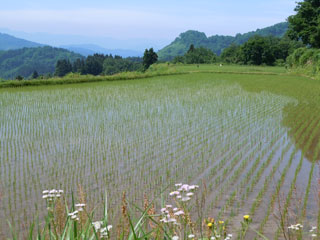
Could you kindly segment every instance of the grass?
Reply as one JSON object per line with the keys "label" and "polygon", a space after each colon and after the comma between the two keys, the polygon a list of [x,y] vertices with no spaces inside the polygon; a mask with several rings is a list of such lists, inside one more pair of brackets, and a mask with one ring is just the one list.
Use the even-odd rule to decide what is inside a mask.
{"label": "grass", "polygon": [[57,77],[46,79],[20,80],[14,80],[0,81],[0,88],[6,88],[19,87],[32,86],[55,85],[59,85],[94,82],[109,81],[131,80],[159,76],[182,74],[197,72],[224,73],[233,73],[240,74],[238,73],[249,74],[265,74],[269,75],[276,74],[281,74],[286,73],[285,68],[281,67],[268,67],[250,66],[230,65],[226,65],[222,67],[219,65],[208,65],[204,64],[198,65],[184,65],[180,64],[176,65],[168,64],[155,64],[149,69],[145,72],[125,72],[109,76],[104,76],[82,75],[71,73],[66,76],[61,78]]}
{"label": "grass", "polygon": [[[288,207],[292,199],[294,187],[306,186],[303,192],[303,204],[299,212],[300,220],[316,226],[318,221],[318,212],[311,209],[314,205],[316,174],[319,170],[315,161],[319,158],[320,83],[311,79],[287,74],[283,68],[202,65],[198,67],[182,65],[168,66],[164,64],[155,66],[149,72],[139,76],[129,72],[122,76],[123,81],[105,81],[105,77],[82,77],[71,75],[67,77],[82,84],[75,84],[44,86],[31,86],[24,88],[4,88],[0,90],[0,210],[0,238],[9,237],[7,219],[10,223],[17,239],[24,237],[32,231],[34,235],[51,236],[65,228],[71,239],[81,235],[95,238],[92,222],[104,219],[105,190],[108,194],[108,224],[113,226],[112,234],[139,239],[154,234],[173,236],[177,232],[180,238],[187,234],[197,234],[196,239],[208,238],[208,227],[202,223],[210,218],[224,219],[227,231],[236,237],[252,239],[262,233],[270,239],[275,238],[274,229],[278,229],[277,220],[273,215],[279,195],[284,193]],[[160,228],[159,215],[165,203],[176,204],[169,196],[170,190],[161,190],[166,186],[172,186],[180,181],[201,185],[198,193],[190,202],[188,209],[181,208],[190,215],[190,222],[179,229]],[[75,211],[75,201],[72,192],[87,192],[78,202],[86,202],[87,210],[86,219],[82,221],[84,229],[78,229],[70,219],[64,218],[59,223],[60,229],[48,234],[53,229],[52,216],[47,221],[46,201],[41,199],[42,189],[63,189],[65,198],[59,208],[60,214]],[[242,216],[251,212],[252,224],[243,232]],[[125,80],[125,76],[136,81]],[[52,79],[59,81],[64,84],[63,79]],[[298,222],[287,222],[291,225]],[[153,230],[150,225],[156,226]]]}

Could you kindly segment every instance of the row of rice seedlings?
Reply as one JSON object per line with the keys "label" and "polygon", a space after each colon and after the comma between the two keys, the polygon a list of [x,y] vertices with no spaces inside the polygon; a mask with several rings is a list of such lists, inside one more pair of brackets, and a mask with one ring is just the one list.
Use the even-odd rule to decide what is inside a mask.
{"label": "row of rice seedlings", "polygon": [[[270,149],[272,149],[266,161],[262,161],[260,160],[264,158],[257,158],[253,165],[242,179],[241,181],[233,191],[230,195],[225,204],[221,209],[218,216],[222,216],[227,209],[232,206],[235,200],[235,199],[239,192],[240,188],[242,193],[242,191],[243,187],[247,185],[251,180],[251,184],[247,186],[247,189],[253,188],[258,181],[257,181],[263,172],[270,163],[275,153],[279,148],[280,150],[280,145],[275,143],[278,143],[274,142],[271,147]],[[248,195],[248,194],[245,193],[244,195],[246,199]],[[281,138],[277,140],[279,142]],[[258,167],[260,163],[261,163],[260,167]],[[256,172],[255,174],[253,173]]]}
{"label": "row of rice seedlings", "polygon": [[[211,189],[218,186],[222,181],[222,179],[226,179],[227,175],[231,173],[231,170],[233,170],[236,164],[240,164],[241,163],[240,158],[243,154],[243,152],[247,155],[249,155],[251,151],[253,151],[255,149],[252,144],[252,139],[250,144],[249,141],[246,135],[242,135],[242,140],[241,138],[237,145],[232,145],[233,152],[235,152],[235,155],[231,156],[226,156],[223,160],[218,163],[218,165],[213,165],[208,169],[206,170],[207,172],[212,169],[211,173],[210,174],[215,176],[214,184],[215,185],[211,184],[212,185]],[[254,133],[253,132],[253,136],[258,136],[255,138],[260,139],[259,133],[260,129],[256,129]],[[230,162],[232,163],[227,164],[226,161],[228,159],[234,159]],[[247,129],[244,129],[243,133],[247,135]],[[218,175],[216,174],[220,172],[221,173],[222,171],[222,174]],[[246,128],[252,128],[250,125]],[[210,182],[214,181],[210,178]],[[252,148],[250,152],[250,147]],[[275,109],[274,112],[276,111]],[[261,146],[261,141],[260,144]],[[208,182],[209,178],[207,181]]]}
{"label": "row of rice seedlings", "polygon": [[[315,151],[311,160],[312,163],[311,168],[309,174],[308,184],[306,190],[303,202],[303,207],[301,211],[301,220],[299,221],[303,222],[306,215],[306,209],[308,201],[308,197],[310,193],[311,184],[315,166],[316,164],[318,154],[320,145],[320,141],[316,147]],[[311,145],[315,137],[316,131],[313,130],[309,136],[308,140],[306,144],[306,150],[308,150],[310,145]],[[314,126],[314,129],[319,129],[320,127],[320,119],[318,119],[318,123]]]}
{"label": "row of rice seedlings", "polygon": [[[236,171],[238,174],[234,175],[233,173],[233,178],[232,180],[236,179],[234,177],[238,177],[237,176],[240,172],[241,171]],[[248,162],[246,161],[240,161],[242,166],[243,167],[247,164],[243,164]],[[221,193],[223,192],[222,190]],[[232,182],[232,181],[231,180],[231,182]],[[243,169],[243,168],[242,168],[242,169]]]}
{"label": "row of rice seedlings", "polygon": [[[221,207],[218,217],[219,216],[220,218],[228,207],[230,205],[233,203],[238,191],[244,187],[246,183],[248,183],[250,179],[253,175],[254,171],[256,170],[258,166],[261,161],[261,157],[258,157],[253,163],[249,169],[243,177],[239,184],[235,185],[233,192],[229,195],[230,197],[225,201],[225,205]],[[239,170],[238,174],[234,174],[233,177],[234,178],[229,179],[229,185],[230,185],[236,181],[237,178],[238,180],[238,175],[240,176],[240,172]],[[225,193],[222,188],[218,195],[222,196],[227,193]],[[252,153],[251,158],[255,158],[255,154],[253,154]]]}
{"label": "row of rice seedlings", "polygon": [[[277,184],[274,189],[276,189],[275,190],[271,196],[270,199],[264,218],[261,220],[258,231],[263,234],[264,227],[267,222],[268,222],[269,218],[270,215],[274,208],[274,205],[278,197],[280,189],[284,182],[286,174],[290,168],[294,158],[296,154],[296,150],[294,149],[293,149],[290,155],[288,162],[284,168],[279,179]],[[303,122],[304,116],[303,112],[299,110],[296,116],[300,121],[301,122]],[[297,168],[296,167],[296,172],[299,172],[301,168],[303,158],[301,158]],[[297,135],[298,134],[300,129],[302,129],[297,123],[294,131]],[[295,186],[295,184],[296,176],[292,181],[291,186]],[[278,169],[273,167],[272,171],[276,171]],[[284,155],[282,154],[282,159]],[[294,175],[297,176],[297,174]]]}
{"label": "row of rice seedlings", "polygon": [[[283,152],[282,155],[278,160],[274,166],[273,164],[272,170],[271,170],[269,175],[265,178],[263,185],[263,187],[258,192],[257,196],[253,202],[250,209],[250,215],[254,217],[257,209],[261,210],[263,210],[258,207],[260,207],[266,193],[271,184],[272,180],[279,169],[280,165],[284,158],[285,153],[290,149],[291,145],[288,144],[286,148]],[[277,188],[281,188],[279,187],[283,184],[286,175],[291,166],[293,158],[291,158],[286,165],[283,170],[278,182]],[[259,229],[259,232],[262,233],[262,229]],[[269,201],[272,202],[272,196]],[[266,215],[268,215],[269,214],[267,210]],[[256,219],[257,223],[258,222],[260,221]],[[266,217],[263,219],[267,219]]]}

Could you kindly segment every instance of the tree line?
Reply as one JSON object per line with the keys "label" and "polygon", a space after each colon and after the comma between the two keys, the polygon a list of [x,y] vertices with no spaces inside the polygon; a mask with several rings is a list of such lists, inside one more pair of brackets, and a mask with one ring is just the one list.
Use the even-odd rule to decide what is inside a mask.
{"label": "tree line", "polygon": [[123,58],[120,56],[114,55],[116,56],[100,54],[89,55],[85,60],[84,58],[78,59],[72,63],[67,59],[62,59],[57,61],[55,71],[55,76],[62,77],[71,72],[78,73],[82,75],[86,75],[88,74],[97,76],[98,75],[111,75],[122,72],[133,71],[144,71],[148,69],[153,63],[157,62],[158,57],[152,48],[145,50],[143,58],[137,57],[131,57]]}

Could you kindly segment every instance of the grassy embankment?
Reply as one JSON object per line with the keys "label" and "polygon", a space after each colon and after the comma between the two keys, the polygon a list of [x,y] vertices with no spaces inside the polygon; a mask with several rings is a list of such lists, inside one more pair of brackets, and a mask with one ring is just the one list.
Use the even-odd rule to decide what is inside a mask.
{"label": "grassy embankment", "polygon": [[109,76],[97,76],[89,75],[69,74],[66,76],[61,78],[57,77],[46,79],[20,80],[10,80],[6,81],[4,80],[0,81],[0,88],[7,88],[16,87],[31,86],[54,85],[58,85],[78,83],[99,82],[104,81],[108,81],[129,80],[153,77],[158,76],[163,76],[170,75],[191,73],[198,72],[217,73],[221,73],[264,74],[281,74],[286,73],[285,68],[281,67],[267,67],[251,66],[229,65],[224,65],[221,67],[218,65],[209,64],[197,65],[182,65],[154,64],[150,69],[145,72],[125,72]]}

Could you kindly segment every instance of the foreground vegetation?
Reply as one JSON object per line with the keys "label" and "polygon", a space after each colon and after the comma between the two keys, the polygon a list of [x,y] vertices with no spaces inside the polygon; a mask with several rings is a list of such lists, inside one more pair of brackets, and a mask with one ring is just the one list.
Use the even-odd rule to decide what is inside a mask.
{"label": "foreground vegetation", "polygon": [[[198,210],[201,211],[202,203],[205,199],[198,199],[197,192],[200,186],[177,183],[173,191],[169,193],[171,203],[163,204],[162,209],[155,209],[154,202],[150,202],[145,194],[143,207],[134,206],[139,214],[137,219],[133,218],[130,211],[130,206],[123,195],[122,203],[121,224],[114,227],[109,224],[108,215],[108,202],[106,197],[103,207],[103,214],[101,220],[95,221],[94,211],[88,212],[83,191],[80,188],[79,197],[82,203],[76,203],[73,195],[70,209],[65,199],[63,190],[44,190],[42,197],[46,203],[47,209],[47,213],[44,225],[34,222],[30,226],[26,240],[39,239],[55,239],[59,240],[70,239],[143,239],[171,239],[175,240],[184,239],[213,240],[229,240],[236,237],[239,239],[247,239],[247,232],[253,230],[259,238],[267,240],[268,238],[253,229],[250,225],[252,220],[250,215],[244,215],[239,229],[228,228],[227,223],[221,219],[217,219],[210,217],[203,220],[200,214],[197,221],[193,222],[190,210],[190,202],[193,198],[197,198],[196,202]],[[302,224],[298,223],[285,228],[283,234],[285,238],[294,239],[316,239],[317,226],[312,226],[310,230],[305,232]],[[9,223],[11,228],[13,239],[17,239],[16,232]],[[234,234],[228,232],[233,231]]]}

